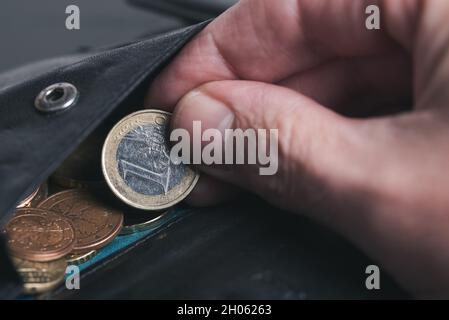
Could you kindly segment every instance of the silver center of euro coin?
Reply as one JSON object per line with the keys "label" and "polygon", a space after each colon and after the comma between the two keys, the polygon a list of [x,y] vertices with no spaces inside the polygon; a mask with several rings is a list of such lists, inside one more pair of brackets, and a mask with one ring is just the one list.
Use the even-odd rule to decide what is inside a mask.
{"label": "silver center of euro coin", "polygon": [[134,191],[141,194],[154,196],[166,194],[175,186],[180,183],[182,179],[187,173],[187,169],[183,164],[176,165],[170,161],[170,151],[167,138],[167,124],[149,124],[141,125],[126,134],[119,144],[116,156],[119,173],[127,185]]}

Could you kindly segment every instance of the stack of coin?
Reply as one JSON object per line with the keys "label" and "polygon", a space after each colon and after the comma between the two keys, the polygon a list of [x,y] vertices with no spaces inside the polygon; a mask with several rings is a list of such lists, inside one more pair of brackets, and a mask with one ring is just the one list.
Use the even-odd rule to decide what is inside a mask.
{"label": "stack of coin", "polygon": [[[40,293],[53,289],[63,281],[67,264],[82,264],[96,255],[98,251],[115,239],[119,235],[126,235],[157,227],[169,209],[186,197],[194,187],[199,177],[198,173],[190,168],[181,164],[174,164],[169,157],[169,148],[168,131],[170,114],[162,111],[146,110],[131,114],[120,121],[109,133],[104,142],[105,128],[99,129],[86,140],[53,174],[49,185],[45,183],[18,204],[16,213],[9,222],[4,230],[8,237],[9,248],[17,269],[24,282],[24,292],[32,294]],[[104,178],[115,196],[105,187]]]}
{"label": "stack of coin", "polygon": [[42,209],[32,208],[23,208],[17,210],[16,214],[9,222],[6,227],[5,231],[8,237],[8,243],[11,253],[16,259],[12,259],[24,282],[24,292],[32,294],[41,292],[53,288],[59,284],[64,277],[66,263],[63,257],[70,253],[73,249],[75,244],[75,231],[70,221],[62,217]]}
{"label": "stack of coin", "polygon": [[24,280],[24,292],[32,294],[39,293],[53,288],[61,282],[64,277],[65,269],[61,265],[74,264],[80,264],[87,261],[95,255],[96,251],[108,244],[119,234],[123,224],[123,216],[122,212],[113,208],[86,190],[74,189],[57,193],[38,203],[36,207],[18,208],[14,216],[8,223],[5,229],[8,239],[9,248],[16,264],[17,270]]}

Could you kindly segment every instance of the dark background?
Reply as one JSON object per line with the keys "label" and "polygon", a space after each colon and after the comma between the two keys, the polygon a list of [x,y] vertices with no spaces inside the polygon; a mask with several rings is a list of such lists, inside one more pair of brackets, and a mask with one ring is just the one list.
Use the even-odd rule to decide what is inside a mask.
{"label": "dark background", "polygon": [[[129,41],[148,34],[158,33],[177,28],[187,23],[181,19],[169,15],[156,13],[133,6],[123,0],[0,0],[0,29],[1,49],[0,72],[11,69],[29,62],[76,52],[94,47],[107,46]],[[80,9],[81,25],[80,30],[67,30],[65,26],[66,15],[65,10],[69,4],[78,5]]]}
{"label": "dark background", "polygon": [[[234,203],[227,207],[201,209],[173,227],[165,237],[158,240],[159,247],[149,240],[132,253],[114,261],[85,284],[91,290],[82,290],[76,295],[63,291],[56,294],[56,298],[81,298],[152,297],[237,298],[241,297],[302,299],[307,298],[399,298],[407,297],[387,276],[382,275],[382,292],[369,292],[363,286],[365,277],[364,268],[372,262],[340,237],[296,215],[280,212],[259,200],[254,203],[247,201],[241,204]],[[0,0],[0,29],[1,49],[0,72],[16,68],[30,62],[122,43],[175,29],[212,17],[214,10],[222,10],[234,0],[85,0]],[[64,9],[71,4],[79,5],[81,21],[81,30],[66,30],[65,23],[67,16]],[[176,5],[188,3],[192,4],[186,8],[181,5],[178,11]],[[195,7],[202,3],[208,5],[200,10]],[[120,284],[108,281],[115,278]]]}

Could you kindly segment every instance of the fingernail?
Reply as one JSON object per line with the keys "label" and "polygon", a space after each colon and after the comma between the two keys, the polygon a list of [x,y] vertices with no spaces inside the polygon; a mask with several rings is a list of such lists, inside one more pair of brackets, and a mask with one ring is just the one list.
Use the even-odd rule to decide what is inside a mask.
{"label": "fingernail", "polygon": [[226,104],[199,90],[197,90],[189,93],[181,99],[176,108],[173,123],[174,128],[184,128],[190,131],[192,130],[192,125],[194,121],[200,121],[202,130],[213,128],[220,130],[222,134],[224,134],[224,130],[232,127],[234,119],[234,113],[230,110]]}

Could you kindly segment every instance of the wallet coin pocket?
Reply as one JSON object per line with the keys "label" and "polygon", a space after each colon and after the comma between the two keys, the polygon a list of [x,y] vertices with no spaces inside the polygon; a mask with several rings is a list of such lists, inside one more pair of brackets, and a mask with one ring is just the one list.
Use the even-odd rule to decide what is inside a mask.
{"label": "wallet coin pocket", "polygon": [[[184,211],[179,209],[170,209],[149,213],[130,209],[115,198],[105,184],[101,169],[101,149],[108,132],[120,119],[137,110],[142,106],[145,91],[154,77],[191,38],[204,27],[203,23],[166,34],[99,52],[79,54],[38,63],[28,68],[29,72],[17,71],[0,76],[0,193],[0,226],[3,231],[0,235],[0,263],[2,267],[0,279],[0,297],[8,298],[15,297],[20,293],[41,294],[57,287],[68,274],[61,272],[63,265],[76,265],[81,272],[105,261],[179,218]],[[39,239],[31,247],[25,244],[31,239]]]}

